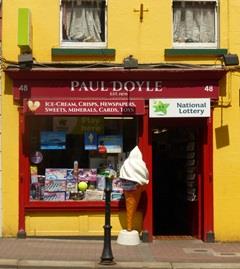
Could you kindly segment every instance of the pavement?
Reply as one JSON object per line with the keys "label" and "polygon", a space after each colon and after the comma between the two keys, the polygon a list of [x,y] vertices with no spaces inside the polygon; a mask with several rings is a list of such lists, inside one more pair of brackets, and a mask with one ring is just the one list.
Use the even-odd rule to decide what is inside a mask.
{"label": "pavement", "polygon": [[127,246],[119,245],[115,239],[111,239],[112,259],[115,264],[105,265],[100,264],[103,248],[103,240],[63,239],[31,238],[20,239],[14,238],[0,238],[0,268],[10,269],[14,268],[29,269],[83,269],[96,268],[100,269],[105,268],[117,268],[139,269],[139,268],[182,269],[240,269],[240,242],[223,242],[207,243],[200,240],[190,239],[155,240],[150,243],[141,243],[135,246]]}

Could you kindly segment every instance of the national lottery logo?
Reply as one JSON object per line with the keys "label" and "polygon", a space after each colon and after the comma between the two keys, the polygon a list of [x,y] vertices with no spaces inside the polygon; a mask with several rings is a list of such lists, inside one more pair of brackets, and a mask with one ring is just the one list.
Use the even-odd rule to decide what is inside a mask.
{"label": "national lottery logo", "polygon": [[154,112],[158,114],[158,115],[162,115],[163,116],[167,114],[168,109],[170,105],[169,103],[165,103],[160,100],[157,100],[153,102],[153,108]]}

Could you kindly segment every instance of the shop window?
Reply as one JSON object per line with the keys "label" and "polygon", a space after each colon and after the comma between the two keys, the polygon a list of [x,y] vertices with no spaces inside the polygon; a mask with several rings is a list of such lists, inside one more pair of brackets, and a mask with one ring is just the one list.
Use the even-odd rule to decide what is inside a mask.
{"label": "shop window", "polygon": [[218,36],[217,0],[207,0],[203,1],[191,0],[173,0],[173,43],[174,47],[179,48],[217,48]]}
{"label": "shop window", "polygon": [[84,47],[88,48],[95,47],[106,47],[106,20],[107,16],[106,0],[61,0],[61,46],[66,47]]}
{"label": "shop window", "polygon": [[119,177],[119,170],[123,162],[127,157],[129,152],[137,145],[138,129],[138,122],[137,118],[122,119],[98,117],[61,117],[39,116],[28,116],[27,121],[29,148],[30,175],[29,186],[29,199],[31,202],[38,201],[99,201],[104,200],[104,186],[105,180],[104,175],[105,169],[112,169],[115,176],[112,183],[113,188],[112,195],[112,200],[119,200],[123,199],[123,193]]}

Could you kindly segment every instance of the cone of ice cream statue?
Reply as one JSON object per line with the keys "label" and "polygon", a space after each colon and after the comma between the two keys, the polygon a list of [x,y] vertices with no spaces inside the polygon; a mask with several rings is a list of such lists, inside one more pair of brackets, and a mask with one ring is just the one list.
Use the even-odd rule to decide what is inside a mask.
{"label": "cone of ice cream statue", "polygon": [[120,178],[122,182],[122,186],[125,198],[126,212],[126,229],[122,230],[118,236],[117,243],[124,245],[136,245],[140,243],[140,240],[138,231],[133,229],[134,220],[137,209],[141,196],[141,195],[149,181],[149,175],[148,170],[145,163],[142,158],[142,154],[137,145],[130,153],[128,157],[124,162],[120,170]]}

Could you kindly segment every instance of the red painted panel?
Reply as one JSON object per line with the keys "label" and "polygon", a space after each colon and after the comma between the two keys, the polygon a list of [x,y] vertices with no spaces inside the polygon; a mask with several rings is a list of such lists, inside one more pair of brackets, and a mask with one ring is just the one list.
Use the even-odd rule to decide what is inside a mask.
{"label": "red painted panel", "polygon": [[203,206],[204,210],[203,221],[203,235],[202,235],[204,240],[208,240],[208,235],[214,234],[214,228],[213,207],[213,148],[212,135],[213,129],[212,117],[207,120],[205,135],[205,138],[203,151],[204,157],[204,173],[203,194]]}
{"label": "red painted panel", "polygon": [[[25,211],[32,212],[41,212],[54,211],[63,212],[67,211],[76,212],[89,211],[100,212],[104,212],[105,208],[105,201],[57,201],[53,202],[45,201],[30,201],[25,203]],[[125,201],[121,200],[119,201],[111,201],[111,210],[115,212],[116,211],[118,211],[122,210],[125,206]]]}
{"label": "red painted panel", "polygon": [[40,81],[32,80],[19,80],[14,82],[13,89],[14,99],[16,100],[36,98],[47,98],[51,97],[58,98],[95,98],[107,98],[111,99],[115,98],[128,100],[133,99],[168,98],[208,98],[217,99],[219,95],[219,86],[217,81],[208,80],[202,81],[175,81],[147,80],[115,80],[111,81],[103,80],[98,81],[94,80],[44,80]]}
{"label": "red painted panel", "polygon": [[149,122],[150,120],[148,114],[148,108],[145,108],[145,113],[142,119],[139,132],[139,147],[143,155],[143,158],[149,171],[149,183],[146,187],[145,194],[144,192],[142,196],[143,212],[143,231],[147,231],[148,233],[148,240],[152,242],[153,234],[153,213],[152,209],[153,205],[152,196],[153,198],[152,191],[152,152],[151,131]]}
{"label": "red painted panel", "polygon": [[25,144],[26,139],[25,130],[25,119],[22,106],[19,109],[19,212],[18,229],[18,233],[20,234],[24,234],[25,232],[25,205],[27,200],[29,196],[29,187],[28,180],[30,176],[29,173],[29,163],[26,151],[28,151],[28,147],[26,147],[26,142]]}

